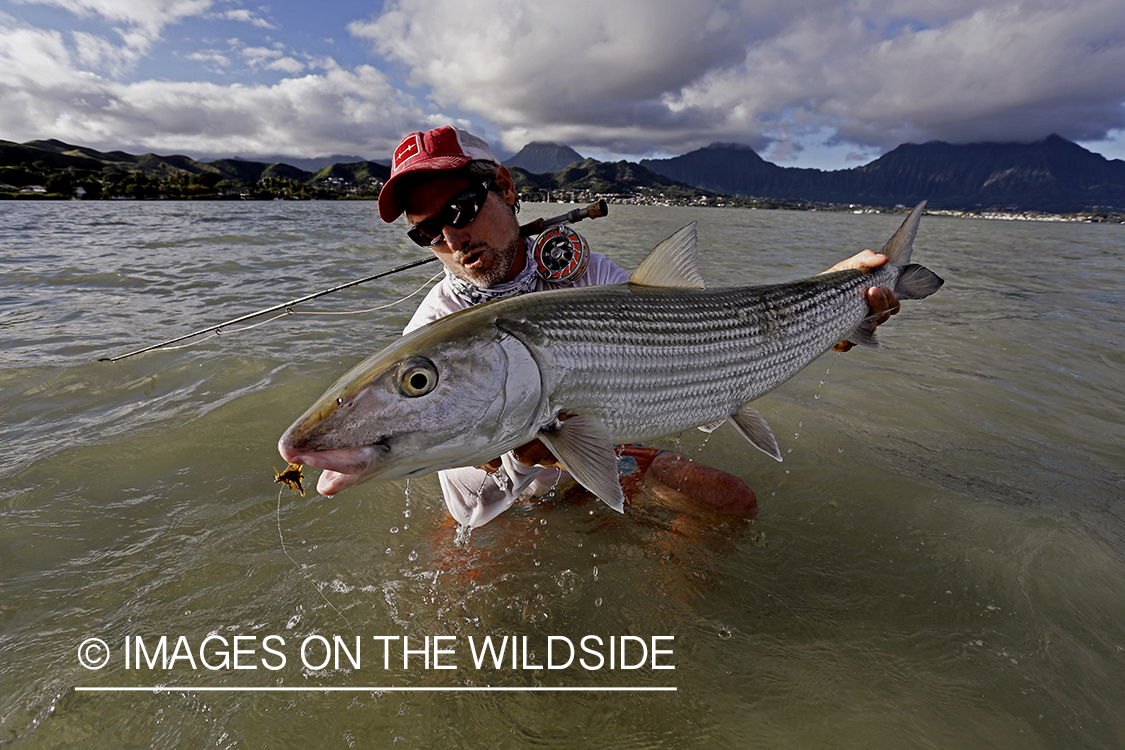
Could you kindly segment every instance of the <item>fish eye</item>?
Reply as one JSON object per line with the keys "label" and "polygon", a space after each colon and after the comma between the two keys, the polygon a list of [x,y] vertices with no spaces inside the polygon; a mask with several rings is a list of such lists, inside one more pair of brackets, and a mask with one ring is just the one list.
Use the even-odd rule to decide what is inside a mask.
{"label": "fish eye", "polygon": [[397,373],[397,386],[401,393],[407,397],[414,398],[426,395],[436,387],[438,380],[438,371],[432,362],[424,357],[414,356],[406,359],[399,366]]}

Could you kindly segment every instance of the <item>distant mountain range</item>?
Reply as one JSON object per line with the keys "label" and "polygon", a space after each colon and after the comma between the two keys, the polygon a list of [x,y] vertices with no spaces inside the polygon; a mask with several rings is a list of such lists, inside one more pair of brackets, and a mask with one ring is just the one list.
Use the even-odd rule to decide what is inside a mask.
{"label": "distant mountain range", "polygon": [[598,195],[625,198],[641,195],[661,194],[674,199],[687,199],[716,194],[712,191],[702,190],[677,181],[636,163],[626,161],[612,162],[602,162],[592,159],[585,159],[552,173],[534,174],[517,166],[511,169],[517,189],[525,193],[547,192],[552,193],[577,193],[591,196]]}
{"label": "distant mountain range", "polygon": [[[912,205],[925,198],[934,209],[983,210],[991,209],[1071,213],[1092,210],[1125,212],[1125,162],[1102,157],[1055,135],[1034,143],[988,143],[957,145],[940,142],[902,145],[865,166],[835,171],[782,167],[765,161],[746,145],[718,143],[674,158],[612,163],[583,158],[567,145],[533,142],[507,161],[520,191],[538,194],[565,192],[701,202],[728,195],[798,203],[859,204],[873,206]],[[233,158],[201,162],[185,156],[132,155],[121,151],[102,152],[49,139],[19,144],[0,140],[0,182],[21,187],[55,171],[92,175],[139,172],[159,179],[182,171],[192,177],[209,173],[232,183],[247,184],[278,177],[314,187],[332,184],[376,184],[389,178],[389,166],[369,160],[330,164],[312,172],[280,161],[270,163]]]}
{"label": "distant mountain range", "polygon": [[748,147],[734,144],[716,144],[672,159],[642,160],[641,165],[682,183],[726,194],[831,203],[854,203],[879,206],[912,205],[926,198],[930,207],[967,210],[996,208],[1067,213],[1096,208],[1125,210],[1125,161],[1109,160],[1055,135],[1034,143],[987,143],[960,145],[938,142],[902,145],[867,165],[848,170],[829,171],[780,167],[764,160]]}
{"label": "distant mountain range", "polygon": [[578,152],[567,146],[551,142],[533,142],[528,144],[513,157],[503,163],[510,168],[518,167],[531,174],[553,173],[564,169],[574,163],[583,161],[583,157]]}
{"label": "distant mountain range", "polygon": [[185,172],[190,176],[211,172],[233,183],[252,183],[267,178],[281,178],[312,184],[334,178],[355,182],[373,178],[384,181],[389,177],[389,166],[364,160],[348,163],[336,163],[311,171],[279,161],[273,163],[232,158],[201,162],[182,155],[160,156],[151,153],[138,156],[119,151],[102,152],[53,140],[41,140],[20,144],[0,140],[0,168],[19,168],[32,173],[66,169],[82,172],[142,172],[151,177],[160,177],[175,171]]}

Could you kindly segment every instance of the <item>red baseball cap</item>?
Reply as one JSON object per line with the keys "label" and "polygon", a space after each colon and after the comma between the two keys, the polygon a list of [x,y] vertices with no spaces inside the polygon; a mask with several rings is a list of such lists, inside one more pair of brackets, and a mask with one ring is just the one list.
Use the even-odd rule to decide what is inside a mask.
{"label": "red baseball cap", "polygon": [[400,204],[396,192],[398,180],[404,175],[419,172],[436,172],[458,170],[475,160],[487,160],[500,164],[484,140],[464,130],[447,125],[424,132],[415,132],[408,135],[400,142],[392,157],[390,177],[381,189],[378,201],[379,215],[383,221],[390,223],[403,213],[404,209]]}

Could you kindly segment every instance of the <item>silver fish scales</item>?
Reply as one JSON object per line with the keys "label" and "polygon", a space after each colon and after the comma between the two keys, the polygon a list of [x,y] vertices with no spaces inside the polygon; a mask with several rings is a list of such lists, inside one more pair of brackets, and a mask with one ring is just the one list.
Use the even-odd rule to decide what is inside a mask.
{"label": "silver fish scales", "polygon": [[924,203],[918,205],[882,250],[889,262],[875,269],[839,271],[785,284],[705,289],[695,265],[695,225],[683,228],[651,252],[625,284],[555,290],[495,301],[453,314],[409,334],[351,370],[286,431],[278,447],[287,462],[324,468],[317,489],[327,496],[367,479],[417,476],[446,468],[477,465],[537,438],[544,442],[577,481],[619,512],[624,506],[613,453],[614,443],[637,442],[699,426],[708,429],[727,419],[755,446],[780,461],[780,451],[764,417],[746,404],[777,386],[842,339],[874,345],[865,289],[889,285],[900,299],[919,299],[936,291],[943,281],[927,269],[908,262]]}
{"label": "silver fish scales", "polygon": [[855,269],[785,284],[692,291],[627,285],[601,286],[570,290],[557,302],[551,293],[516,299],[496,317],[496,324],[551,352],[557,380],[554,395],[576,413],[596,413],[606,424],[615,443],[645,440],[705,424],[726,416],[789,379],[813,359],[849,335],[865,319],[868,308],[862,292],[869,287],[894,283],[895,270],[869,275]]}

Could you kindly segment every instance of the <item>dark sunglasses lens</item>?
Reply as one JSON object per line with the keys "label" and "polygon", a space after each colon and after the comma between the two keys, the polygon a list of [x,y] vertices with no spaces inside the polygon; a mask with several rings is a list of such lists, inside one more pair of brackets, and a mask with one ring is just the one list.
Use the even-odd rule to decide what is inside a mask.
{"label": "dark sunglasses lens", "polygon": [[471,222],[479,213],[487,197],[488,184],[483,184],[474,189],[466,191],[457,196],[445,210],[446,218],[446,223],[455,228],[462,228]]}
{"label": "dark sunglasses lens", "polygon": [[406,232],[409,238],[419,246],[430,247],[442,239],[442,228],[447,225],[456,228],[463,228],[476,218],[484,204],[490,185],[488,181],[478,186],[458,194],[437,216],[419,223]]}
{"label": "dark sunglasses lens", "polygon": [[441,237],[442,224],[433,220],[428,220],[413,227],[407,231],[408,237],[416,244],[422,247],[429,247],[436,243]]}

